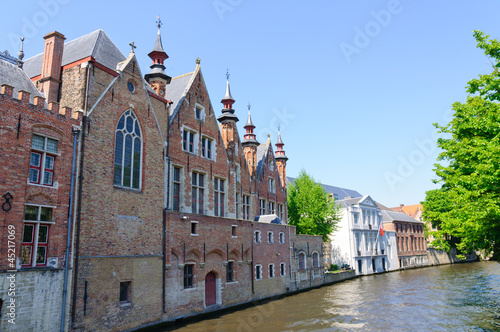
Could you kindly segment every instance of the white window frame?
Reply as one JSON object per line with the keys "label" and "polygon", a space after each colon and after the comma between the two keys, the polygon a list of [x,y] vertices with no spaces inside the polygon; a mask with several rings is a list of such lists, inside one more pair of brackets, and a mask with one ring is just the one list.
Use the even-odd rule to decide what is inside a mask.
{"label": "white window frame", "polygon": [[[212,138],[208,136],[204,135],[202,135],[201,140],[201,151],[200,155],[204,158],[210,160],[215,160],[215,140]],[[209,157],[208,152],[210,152],[210,156]],[[208,143],[207,145],[203,143]],[[209,149],[207,148],[210,147]]]}
{"label": "white window frame", "polygon": [[254,242],[258,244],[262,242],[261,239],[261,231],[259,230],[255,230],[254,235]]}
{"label": "white window frame", "polygon": [[270,263],[268,267],[269,269],[268,274],[270,279],[274,278],[276,276],[275,273],[275,267],[274,263]]}
{"label": "white window frame", "polygon": [[242,196],[243,200],[242,201],[242,205],[243,209],[242,214],[243,219],[248,220],[250,220],[251,204],[250,195],[243,194]]}
{"label": "white window frame", "polygon": [[269,177],[268,180],[268,188],[270,193],[275,194],[276,192],[276,190],[275,179],[271,177]]}
{"label": "white window frame", "polygon": [[266,215],[266,199],[259,199],[259,215]]}
{"label": "white window frame", "polygon": [[280,264],[280,276],[282,277],[286,275],[286,263],[282,262]]}
{"label": "white window frame", "polygon": [[[37,214],[36,220],[24,220],[25,212],[24,210],[23,215],[23,230],[21,234],[21,243],[23,243],[24,227],[27,224],[34,224],[34,226],[31,243],[30,264],[23,264],[23,266],[29,266],[33,267],[40,266],[47,266],[47,253],[50,241],[50,225],[55,224],[54,219],[55,206],[34,204],[25,204],[25,211],[27,206],[35,207],[38,209]],[[38,249],[38,245],[39,231],[41,226],[48,226],[47,242],[45,255],[45,262],[41,264],[36,264]],[[41,212],[42,208],[48,208],[52,209],[52,216],[51,221],[41,221]]]}
{"label": "white window frame", "polygon": [[[60,157],[60,145],[59,147],[60,140],[52,137],[36,133],[33,133],[32,138],[30,153],[30,165],[28,177],[27,182],[31,185],[38,185],[46,187],[58,187],[57,184],[58,184],[55,180],[55,173],[56,157]],[[40,149],[33,146],[34,136],[40,137],[44,139],[44,148]],[[52,140],[57,142],[57,152],[49,151],[47,148],[47,144],[48,140]],[[31,169],[39,170],[38,181],[36,182],[30,180]],[[40,156],[39,158],[40,166],[31,165],[32,158],[32,154],[36,154]],[[50,184],[45,184],[45,171],[52,173],[52,180]],[[52,169],[46,169],[46,159],[49,157],[53,158]]]}
{"label": "white window frame", "polygon": [[[203,121],[205,120],[205,107],[202,105],[198,103],[195,103],[194,111],[194,115],[196,119]],[[197,111],[199,111],[199,116],[197,116]]]}
{"label": "white window frame", "polygon": [[285,242],[285,236],[284,232],[280,232],[279,235],[279,242],[280,244],[284,244]]}
{"label": "white window frame", "polygon": [[[198,133],[197,131],[186,126],[183,126],[181,132],[181,143],[182,151],[196,155],[198,151]],[[186,132],[189,134],[187,135],[192,134],[192,143],[193,151],[189,150],[190,142],[190,138],[189,135],[186,139],[186,149],[184,146],[185,139],[184,137],[184,133]]]}
{"label": "white window frame", "polygon": [[276,203],[273,201],[269,201],[268,206],[268,214],[275,214],[276,212]]}
{"label": "white window frame", "polygon": [[[226,179],[218,177],[214,177],[214,216],[224,217],[226,212],[225,205],[225,201],[226,195],[225,190],[227,183]],[[223,188],[221,191],[220,188],[221,181],[223,184]],[[215,203],[215,202],[217,201],[217,207]]]}
{"label": "white window frame", "polygon": [[274,242],[274,235],[272,231],[268,231],[267,234],[268,242],[269,244],[273,244]]}
{"label": "white window frame", "polygon": [[[257,280],[261,280],[263,279],[263,275],[262,266],[261,264],[256,264],[255,267],[255,279]],[[257,271],[258,269],[260,273],[257,273]],[[259,270],[258,268],[259,266]]]}

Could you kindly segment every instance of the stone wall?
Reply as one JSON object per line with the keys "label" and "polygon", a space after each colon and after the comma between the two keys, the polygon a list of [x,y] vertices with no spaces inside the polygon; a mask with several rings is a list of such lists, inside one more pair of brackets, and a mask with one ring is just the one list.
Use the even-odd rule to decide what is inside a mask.
{"label": "stone wall", "polygon": [[428,266],[438,265],[451,264],[465,262],[478,260],[475,252],[471,253],[472,254],[467,255],[465,260],[461,260],[457,258],[457,250],[454,248],[451,249],[449,253],[445,251],[441,250],[437,250],[432,248],[428,248],[427,253]]}

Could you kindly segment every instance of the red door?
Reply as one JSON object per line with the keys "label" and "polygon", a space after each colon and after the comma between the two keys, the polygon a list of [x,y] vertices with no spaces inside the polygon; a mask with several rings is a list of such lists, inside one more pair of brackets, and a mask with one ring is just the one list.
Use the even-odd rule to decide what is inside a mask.
{"label": "red door", "polygon": [[214,273],[212,272],[211,272],[206,275],[205,282],[205,305],[208,306],[216,304],[216,278]]}

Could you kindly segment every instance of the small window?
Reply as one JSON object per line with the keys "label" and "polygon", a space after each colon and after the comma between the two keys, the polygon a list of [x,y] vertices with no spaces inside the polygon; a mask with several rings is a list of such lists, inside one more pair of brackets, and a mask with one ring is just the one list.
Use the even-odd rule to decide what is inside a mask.
{"label": "small window", "polygon": [[286,266],[285,263],[281,263],[280,266],[280,276],[285,276],[286,271],[284,270],[286,270]]}
{"label": "small window", "polygon": [[173,211],[180,211],[181,185],[181,168],[177,167],[173,167],[173,198],[172,207]]}
{"label": "small window", "polygon": [[275,181],[273,178],[269,178],[268,180],[268,184],[269,192],[274,194],[275,192],[276,194]]}
{"label": "small window", "polygon": [[255,276],[256,280],[258,280],[262,279],[262,266],[260,265],[256,265],[255,268]]}
{"label": "small window", "polygon": [[359,219],[359,214],[357,213],[353,213],[354,221],[354,223],[358,223]]}
{"label": "small window", "polygon": [[192,288],[194,287],[193,278],[194,280],[193,269],[194,265],[192,264],[186,264],[184,267],[184,288]]}
{"label": "small window", "polygon": [[319,255],[316,251],[315,254],[314,252],[312,256],[313,262],[313,267],[315,268],[319,268]]}
{"label": "small window", "polygon": [[302,270],[306,268],[305,253],[299,253],[298,258],[298,264],[299,270]]}
{"label": "small window", "polygon": [[124,304],[131,303],[131,299],[130,295],[131,291],[131,282],[129,281],[125,282],[120,282],[120,292],[119,296],[120,304]]}
{"label": "small window", "polygon": [[248,195],[243,195],[243,219],[248,220],[250,220],[250,196]]}
{"label": "small window", "polygon": [[285,236],[283,232],[280,232],[279,235],[279,242],[280,244],[284,244],[285,242]]}
{"label": "small window", "polygon": [[284,220],[284,215],[283,211],[284,209],[283,204],[278,204],[277,207],[278,213],[278,217],[281,219],[279,220]]}
{"label": "small window", "polygon": [[259,202],[259,214],[261,215],[265,215],[266,213],[266,200],[264,199],[260,199]]}
{"label": "small window", "polygon": [[232,226],[232,237],[237,237],[237,226],[233,225]]}
{"label": "small window", "polygon": [[271,202],[270,200],[268,207],[269,206],[268,212],[270,213],[268,214],[275,214],[275,202]]}
{"label": "small window", "polygon": [[224,217],[225,193],[224,195],[225,185],[225,180],[217,178],[214,178],[214,212],[215,216],[219,216]]}
{"label": "small window", "polygon": [[208,159],[214,159],[212,158],[213,154],[213,140],[209,138],[205,137],[202,137],[202,151],[201,156]]}
{"label": "small window", "polygon": [[227,264],[226,269],[227,282],[233,282],[234,280],[234,263],[233,261],[229,261]]}
{"label": "small window", "polygon": [[275,274],[274,268],[274,264],[269,264],[269,278],[274,278]]}
{"label": "small window", "polygon": [[32,147],[30,159],[29,182],[35,184],[39,184],[47,186],[53,186],[54,180],[55,161],[58,148],[58,141],[50,138],[38,135],[33,135],[32,142]]}
{"label": "small window", "polygon": [[195,118],[199,120],[203,120],[204,116],[204,107],[202,105],[198,104],[197,103],[194,110],[195,112]]}
{"label": "small window", "polygon": [[255,243],[261,243],[261,232],[259,231],[255,231]]}
{"label": "small window", "polygon": [[197,224],[199,224],[195,221],[192,221],[191,224],[191,235],[195,235],[199,234],[197,232]]}
{"label": "small window", "polygon": [[269,233],[268,231],[268,243],[270,244],[274,243],[273,234],[274,233],[270,231]]}
{"label": "small window", "polygon": [[236,219],[239,219],[240,217],[240,194],[238,193],[236,193],[235,200]]}
{"label": "small window", "polygon": [[194,153],[194,143],[195,133],[185,129],[183,131],[183,135],[182,146],[183,150],[192,153]]}

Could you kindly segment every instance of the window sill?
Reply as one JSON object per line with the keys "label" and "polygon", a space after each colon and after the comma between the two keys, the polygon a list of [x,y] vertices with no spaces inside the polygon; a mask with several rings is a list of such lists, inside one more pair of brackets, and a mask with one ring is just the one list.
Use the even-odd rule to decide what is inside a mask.
{"label": "window sill", "polygon": [[186,288],[183,288],[183,291],[196,291],[198,290],[197,287],[190,287]]}
{"label": "window sill", "polygon": [[194,234],[192,233],[189,235],[194,236],[199,236],[199,234]]}
{"label": "window sill", "polygon": [[227,280],[226,285],[230,285],[239,284],[239,282],[235,280],[233,281],[228,281]]}
{"label": "window sill", "polygon": [[38,187],[53,189],[58,189],[58,183],[56,183],[52,185],[46,185],[34,183],[28,181],[27,184],[30,185]]}
{"label": "window sill", "polygon": [[233,239],[238,238],[238,236],[232,236]]}
{"label": "window sill", "polygon": [[140,189],[138,189],[127,187],[117,185],[113,185],[113,187],[114,189],[126,191],[135,193],[142,194],[142,190]]}

